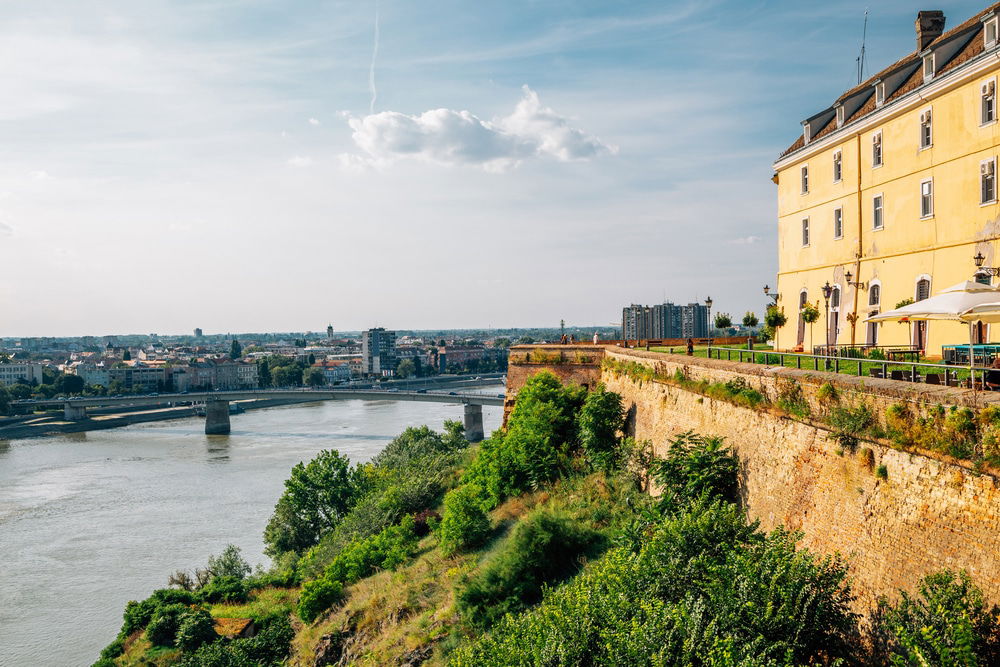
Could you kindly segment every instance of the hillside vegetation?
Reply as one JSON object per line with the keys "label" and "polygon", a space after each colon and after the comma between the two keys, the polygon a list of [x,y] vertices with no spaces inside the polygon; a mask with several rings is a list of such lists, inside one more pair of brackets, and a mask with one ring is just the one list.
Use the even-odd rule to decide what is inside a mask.
{"label": "hillside vegetation", "polygon": [[[964,573],[941,571],[893,603],[882,601],[863,624],[856,613],[845,561],[836,555],[816,555],[798,547],[798,534],[779,529],[765,534],[737,505],[738,460],[721,440],[686,433],[667,445],[665,458],[651,457],[649,444],[623,438],[624,413],[620,397],[601,388],[589,393],[541,372],[520,391],[506,430],[471,448],[454,422],[441,434],[424,427],[407,429],[368,464],[353,465],[336,451],[326,451],[293,469],[264,536],[273,567],[253,574],[234,547],[210,559],[205,569],[170,576],[170,586],[127,606],[118,638],[104,650],[98,665],[537,665],[769,666],[774,665],[1000,665],[1000,609],[988,605]],[[216,619],[253,619],[256,636],[221,639],[215,627],[233,625]],[[645,492],[651,485],[662,493],[655,498]]]}

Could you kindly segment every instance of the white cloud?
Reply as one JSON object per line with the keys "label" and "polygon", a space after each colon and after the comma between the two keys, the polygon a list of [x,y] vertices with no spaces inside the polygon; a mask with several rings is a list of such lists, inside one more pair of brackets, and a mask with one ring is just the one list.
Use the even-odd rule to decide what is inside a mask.
{"label": "white cloud", "polygon": [[0,236],[5,236],[10,237],[14,235],[14,227],[2,221],[0,221]]}
{"label": "white cloud", "polygon": [[529,158],[553,158],[560,161],[585,160],[614,152],[618,149],[570,125],[570,119],[541,104],[536,92],[524,85],[524,95],[511,114],[492,121],[482,120],[468,111],[459,111],[443,108],[430,110],[416,116],[390,111],[367,115],[361,118],[348,117],[354,141],[372,163],[385,163],[409,157],[447,165],[476,165],[491,170],[505,169]]}
{"label": "white cloud", "polygon": [[751,236],[736,238],[730,240],[730,243],[736,245],[750,245],[755,244],[763,240],[761,237],[751,235]]}
{"label": "white cloud", "polygon": [[309,122],[310,125],[317,126],[321,125],[321,123],[318,119],[314,118],[309,118],[308,122]]}
{"label": "white cloud", "polygon": [[295,156],[287,160],[287,165],[298,168],[302,168],[311,166],[314,162],[312,158],[307,156]]}
{"label": "white cloud", "polygon": [[41,170],[36,170],[28,173],[29,177],[35,180],[47,180],[52,177],[45,171]]}

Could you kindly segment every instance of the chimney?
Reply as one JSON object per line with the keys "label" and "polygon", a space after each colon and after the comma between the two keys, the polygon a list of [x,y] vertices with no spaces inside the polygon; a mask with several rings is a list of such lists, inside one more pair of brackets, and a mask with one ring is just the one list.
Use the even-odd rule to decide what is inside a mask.
{"label": "chimney", "polygon": [[945,22],[945,16],[942,10],[924,10],[918,12],[918,16],[915,22],[918,52],[925,50],[930,43],[940,36],[944,32]]}

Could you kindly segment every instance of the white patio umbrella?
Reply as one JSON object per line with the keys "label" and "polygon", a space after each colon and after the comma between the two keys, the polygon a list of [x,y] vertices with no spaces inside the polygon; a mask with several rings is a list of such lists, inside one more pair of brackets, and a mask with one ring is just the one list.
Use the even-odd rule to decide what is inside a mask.
{"label": "white patio umbrella", "polygon": [[985,320],[975,316],[966,316],[975,308],[989,304],[998,306],[996,321],[1000,321],[1000,286],[996,287],[972,281],[965,281],[945,289],[931,297],[897,309],[880,313],[865,320],[870,322],[899,321],[922,321],[939,320],[967,322],[969,327],[969,350],[970,378],[973,374],[974,362],[974,322]]}

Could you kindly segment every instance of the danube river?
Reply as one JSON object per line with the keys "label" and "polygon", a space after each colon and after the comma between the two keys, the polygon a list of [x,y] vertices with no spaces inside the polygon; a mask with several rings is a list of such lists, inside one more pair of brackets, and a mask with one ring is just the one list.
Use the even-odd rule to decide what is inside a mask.
{"label": "danube river", "polygon": [[[202,566],[229,543],[237,544],[251,563],[266,563],[261,535],[291,467],[325,449],[336,448],[356,462],[368,460],[405,427],[426,424],[439,430],[446,419],[462,420],[462,406],[431,403],[351,400],[316,403],[253,411],[233,416],[231,436],[204,436],[204,419],[194,418],[37,439],[0,442],[0,666],[90,665],[119,630],[126,601],[145,598],[154,588],[165,587],[170,572]],[[486,406],[483,414],[487,434],[499,426],[503,408]],[[482,393],[502,393],[503,387],[481,388]]]}

